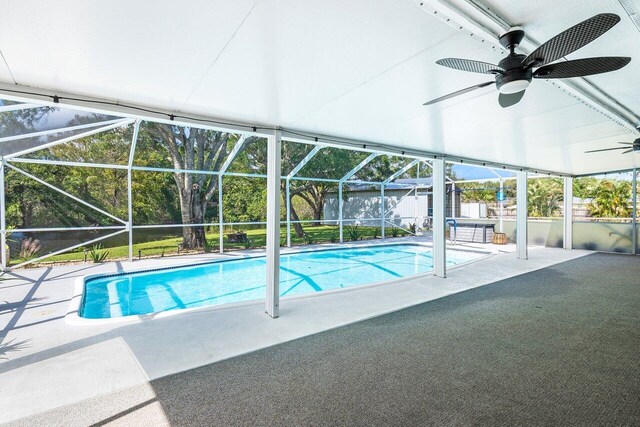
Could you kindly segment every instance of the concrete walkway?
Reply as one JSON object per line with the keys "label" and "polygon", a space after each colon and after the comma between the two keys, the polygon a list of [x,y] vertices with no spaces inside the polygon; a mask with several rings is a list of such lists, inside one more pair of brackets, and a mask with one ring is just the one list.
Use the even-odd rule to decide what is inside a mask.
{"label": "concrete walkway", "polygon": [[146,320],[134,323],[91,326],[70,326],[65,320],[76,277],[84,275],[179,264],[188,264],[212,258],[208,255],[97,265],[81,265],[18,271],[10,274],[12,280],[0,282],[0,326],[4,337],[0,349],[0,382],[2,389],[0,396],[0,422],[12,420],[134,386],[143,386],[151,380],[383,314],[583,256],[590,252],[555,249],[531,248],[529,261],[518,261],[513,252],[499,253],[496,249],[512,251],[513,246],[497,247],[482,245],[495,251],[494,255],[480,261],[449,270],[448,279],[440,279],[429,275],[380,286],[347,289],[341,292],[284,300],[281,305],[281,318],[274,320],[265,316],[262,301],[232,308],[204,308],[168,317],[149,316]]}

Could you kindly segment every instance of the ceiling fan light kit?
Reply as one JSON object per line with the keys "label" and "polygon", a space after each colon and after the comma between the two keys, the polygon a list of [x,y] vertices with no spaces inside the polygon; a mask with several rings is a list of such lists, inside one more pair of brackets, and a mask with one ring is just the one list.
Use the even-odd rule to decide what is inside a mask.
{"label": "ceiling fan light kit", "polygon": [[500,44],[509,50],[509,54],[496,65],[478,61],[458,58],[447,58],[436,61],[438,65],[462,71],[495,75],[494,81],[486,82],[445,95],[425,103],[424,105],[431,105],[495,83],[499,93],[498,102],[504,108],[514,105],[520,101],[533,79],[546,79],[580,77],[618,70],[630,62],[630,57],[599,57],[553,62],[579,49],[599,37],[610,29],[620,21],[620,17],[614,14],[607,13],[594,16],[568,29],[552,38],[528,55],[519,54],[514,51],[526,35],[521,27],[513,27],[499,38]]}

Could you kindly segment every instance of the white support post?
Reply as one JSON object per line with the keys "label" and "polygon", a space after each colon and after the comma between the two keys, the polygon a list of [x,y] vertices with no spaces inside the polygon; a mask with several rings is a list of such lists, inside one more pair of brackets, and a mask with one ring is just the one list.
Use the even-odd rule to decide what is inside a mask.
{"label": "white support post", "polygon": [[518,259],[524,260],[528,260],[528,226],[527,222],[528,216],[527,193],[527,171],[517,171],[517,204],[516,215],[517,255]]}
{"label": "white support post", "polygon": [[338,213],[339,235],[339,239],[340,243],[343,243],[343,187],[342,182],[340,182],[338,188]]}
{"label": "white support post", "polygon": [[223,215],[223,199],[222,180],[223,176],[221,173],[218,177],[218,209],[219,231],[219,250],[220,254],[224,254],[224,250]]}
{"label": "white support post", "polygon": [[632,241],[632,254],[637,254],[637,249],[638,245],[637,238],[638,233],[637,230],[637,180],[638,172],[636,168],[633,169],[632,194],[632,234],[633,232]]}
{"label": "white support post", "polygon": [[128,197],[127,201],[128,205],[128,258],[129,262],[133,262],[133,221],[132,198],[132,170],[140,124],[141,120],[137,120],[134,125],[127,169],[127,183]]}
{"label": "white support post", "polygon": [[451,218],[454,219],[456,218],[456,186],[455,182],[451,182],[451,208],[452,206]]}
{"label": "white support post", "polygon": [[563,208],[564,212],[563,225],[563,248],[568,250],[572,249],[572,235],[573,213],[573,177],[564,177],[564,195]]}
{"label": "white support post", "polygon": [[290,179],[287,177],[285,184],[286,194],[285,193],[286,199],[286,223],[287,243],[287,247],[291,247],[291,211],[290,188]]}
{"label": "white support post", "polygon": [[[418,188],[417,183],[414,189],[415,204],[414,209],[414,222],[416,225],[417,228],[418,226],[418,218],[419,208],[418,204],[419,200],[418,192]],[[417,165],[416,174],[416,183],[420,182],[419,181],[420,175],[420,161]],[[424,218],[423,221],[424,223]]]}
{"label": "white support post", "polygon": [[0,166],[0,231],[1,261],[1,266],[2,271],[7,271],[7,262],[8,262],[6,254],[6,229],[5,206],[5,164],[4,159],[1,159]]}
{"label": "white support post", "polygon": [[433,265],[434,275],[442,278],[446,278],[446,242],[445,229],[446,223],[445,219],[446,215],[445,196],[446,189],[445,164],[443,159],[435,159],[432,161],[433,179]]}
{"label": "white support post", "polygon": [[385,201],[385,183],[381,183],[381,193],[380,195],[381,199],[380,206],[381,228],[381,238],[385,240],[385,222],[386,218]]}
{"label": "white support post", "polygon": [[268,137],[267,158],[267,226],[266,259],[267,263],[266,292],[266,313],[271,317],[276,319],[279,315],[279,302],[280,226],[280,211],[281,193],[280,189],[281,173],[281,130],[276,130],[273,136]]}
{"label": "white support post", "polygon": [[504,188],[504,181],[501,177],[499,183],[500,187],[499,188],[502,200],[498,201],[500,202],[499,211],[499,231],[504,234],[503,221],[504,201],[505,197]]}

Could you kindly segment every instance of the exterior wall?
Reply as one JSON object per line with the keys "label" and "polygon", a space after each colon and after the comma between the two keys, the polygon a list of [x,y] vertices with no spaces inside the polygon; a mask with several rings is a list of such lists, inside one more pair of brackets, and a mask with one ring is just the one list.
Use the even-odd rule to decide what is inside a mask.
{"label": "exterior wall", "polygon": [[[559,247],[563,247],[563,222],[561,217],[556,220],[542,220],[528,219],[528,244],[532,246]],[[512,219],[503,219],[503,231],[510,242],[515,242],[516,238],[516,221]],[[470,223],[491,224],[495,224],[495,231],[499,233],[499,220],[495,219],[458,219],[457,221],[461,223]]]}
{"label": "exterior wall", "polygon": [[573,226],[573,247],[577,249],[585,249],[611,252],[632,253],[632,240],[633,224],[629,223],[599,222],[580,222],[574,221]]}
{"label": "exterior wall", "polygon": [[461,205],[459,218],[487,218],[487,203],[462,203]]}
{"label": "exterior wall", "polygon": [[[385,215],[388,221],[402,227],[407,227],[417,219],[420,225],[431,212],[432,200],[432,194],[418,190],[418,195],[412,190],[402,189],[404,190],[385,190]],[[344,192],[346,197],[343,207],[344,224],[348,224],[358,221],[365,225],[373,225],[380,222],[381,213],[380,206],[380,189],[371,191]],[[324,208],[324,220],[338,220],[338,212],[337,194],[333,193],[327,196]],[[451,212],[451,195],[447,196],[447,212],[449,217]],[[460,212],[459,194],[457,194],[457,199],[456,211]]]}

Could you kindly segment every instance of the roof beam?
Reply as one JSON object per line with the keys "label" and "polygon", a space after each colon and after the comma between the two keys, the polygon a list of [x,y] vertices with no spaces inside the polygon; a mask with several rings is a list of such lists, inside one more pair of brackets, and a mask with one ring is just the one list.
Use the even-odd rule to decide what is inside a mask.
{"label": "roof beam", "polygon": [[[263,137],[273,135],[277,126],[269,124],[244,122],[231,119],[173,111],[148,105],[140,105],[123,101],[117,101],[43,89],[0,82],[0,98],[22,102],[37,102],[45,106],[60,107],[143,120],[177,126],[184,126]],[[534,170],[530,167],[490,161],[484,159],[450,156],[440,152],[403,148],[383,143],[334,136],[311,131],[288,128],[282,128],[282,140],[310,144],[321,142],[322,146],[389,155],[398,155],[410,158],[443,158],[449,161],[463,161],[470,164],[517,170]],[[570,176],[570,172],[551,171],[536,169],[543,173],[551,173],[563,176]],[[55,95],[59,97],[58,104],[51,101]]]}
{"label": "roof beam", "polygon": [[392,181],[393,181],[406,172],[416,165],[416,164],[420,162],[419,158],[414,160],[392,175],[382,182],[385,185]]}
{"label": "roof beam", "polygon": [[340,184],[344,183],[346,181],[354,175],[365,166],[379,154],[375,153],[372,153],[355,167],[340,179]]}
{"label": "roof beam", "polygon": [[[274,126],[264,124],[245,123],[238,121],[195,114],[185,113],[148,105],[142,105],[131,102],[88,96],[66,92],[0,82],[0,96],[5,99],[21,102],[37,102],[43,106],[72,109],[119,116],[123,118],[139,119],[177,126],[193,127],[218,131],[266,137],[274,134]],[[53,102],[55,96],[57,102]]]}
{"label": "roof beam", "polygon": [[295,176],[322,148],[325,148],[323,146],[317,145],[306,155],[304,159],[301,160],[291,172],[287,175],[286,179],[289,180]]}
{"label": "roof beam", "polygon": [[14,111],[18,111],[26,109],[30,109],[37,108],[41,107],[41,105],[30,103],[22,103],[18,104],[6,105],[0,106],[0,113],[10,112]]}
{"label": "roof beam", "polygon": [[3,156],[5,159],[9,159],[52,147],[68,142],[103,132],[123,126],[128,126],[136,121],[132,119],[121,119],[107,126],[105,126],[65,138],[47,143],[39,146],[23,150]]}
{"label": "roof beam", "polygon": [[[455,183],[455,181],[451,179],[451,178],[446,175],[446,170],[445,173],[445,177],[446,181],[447,181],[451,183]],[[424,161],[424,164],[432,170],[432,174],[433,172],[433,167],[428,161]]]}
{"label": "roof beam", "polygon": [[111,120],[84,124],[52,129],[34,132],[26,133],[5,137],[0,138],[0,143],[23,139],[34,137],[38,137],[47,135],[54,134],[83,129],[95,127],[104,126],[115,123],[123,122],[123,118],[121,118]]}
{"label": "roof beam", "polygon": [[241,135],[239,140],[237,142],[229,155],[221,167],[219,171],[220,175],[224,174],[231,164],[239,152],[243,145],[246,139],[245,135]]}

